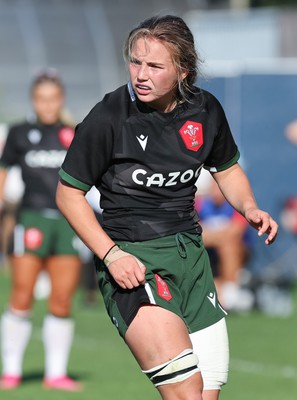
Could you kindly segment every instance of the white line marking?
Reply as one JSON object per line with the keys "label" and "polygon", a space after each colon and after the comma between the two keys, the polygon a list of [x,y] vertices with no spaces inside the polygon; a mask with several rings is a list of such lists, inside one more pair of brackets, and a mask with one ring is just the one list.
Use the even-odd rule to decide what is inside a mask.
{"label": "white line marking", "polygon": [[293,366],[288,365],[284,365],[262,364],[257,362],[245,360],[235,359],[231,359],[230,364],[230,368],[231,372],[235,371],[266,376],[275,377],[281,377],[287,379],[297,379],[297,368]]}

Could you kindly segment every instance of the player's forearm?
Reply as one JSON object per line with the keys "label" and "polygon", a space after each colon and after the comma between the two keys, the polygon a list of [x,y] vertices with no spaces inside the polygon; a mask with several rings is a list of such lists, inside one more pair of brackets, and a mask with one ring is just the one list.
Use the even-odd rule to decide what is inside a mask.
{"label": "player's forearm", "polygon": [[100,225],[91,207],[85,198],[85,193],[78,189],[59,183],[56,198],[57,206],[73,228],[77,234],[82,240],[101,260],[107,252],[114,244],[112,240],[105,232]]}
{"label": "player's forearm", "polygon": [[248,179],[246,175],[239,165],[237,164],[225,171],[220,172],[212,174],[215,180],[216,180],[222,192],[229,203],[239,212],[244,216],[246,216],[247,211],[251,209],[257,209],[258,207]]}

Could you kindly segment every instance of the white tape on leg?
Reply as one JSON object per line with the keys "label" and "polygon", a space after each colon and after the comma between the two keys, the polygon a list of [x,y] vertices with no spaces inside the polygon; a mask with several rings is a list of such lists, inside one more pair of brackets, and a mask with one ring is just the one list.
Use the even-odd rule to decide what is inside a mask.
{"label": "white tape on leg", "polygon": [[199,372],[198,363],[198,359],[197,355],[193,354],[192,349],[186,349],[176,357],[168,362],[153,368],[149,370],[143,371],[148,377],[156,387],[160,385],[175,383],[180,382],[188,378],[197,372]]}

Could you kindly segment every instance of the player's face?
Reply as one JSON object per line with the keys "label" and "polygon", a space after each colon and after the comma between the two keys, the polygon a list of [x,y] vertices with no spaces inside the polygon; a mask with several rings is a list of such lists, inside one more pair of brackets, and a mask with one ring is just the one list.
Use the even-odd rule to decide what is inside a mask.
{"label": "player's face", "polygon": [[52,124],[56,123],[59,119],[61,111],[64,101],[64,97],[62,89],[57,84],[49,82],[45,82],[36,86],[33,91],[32,96],[32,100],[34,109],[38,118],[42,123],[47,124]]}
{"label": "player's face", "polygon": [[[173,63],[171,55],[168,49],[164,46],[162,42],[156,39],[150,38],[144,39],[140,37],[135,43],[132,49],[131,56],[129,63],[129,70],[131,82],[136,95],[143,102],[160,111],[167,112],[171,111],[175,107],[175,102],[178,76],[177,71]],[[186,75],[184,73],[183,79]]]}

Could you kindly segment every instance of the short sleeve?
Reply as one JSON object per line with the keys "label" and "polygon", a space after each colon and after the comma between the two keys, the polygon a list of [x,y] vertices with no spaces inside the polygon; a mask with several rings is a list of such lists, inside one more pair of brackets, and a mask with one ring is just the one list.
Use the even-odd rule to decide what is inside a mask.
{"label": "short sleeve", "polygon": [[101,178],[108,166],[112,154],[113,132],[111,120],[101,103],[98,103],[90,112],[86,117],[76,128],[74,138],[68,150],[64,161],[59,172],[60,178],[69,184],[82,190],[87,191],[93,186],[99,186]]}
{"label": "short sleeve", "polygon": [[211,151],[204,163],[204,167],[211,172],[216,172],[224,170],[230,167],[234,164],[239,160],[240,155],[239,151],[232,134],[224,111],[221,105],[218,100],[214,97],[212,97],[213,104],[212,107],[212,112],[210,115],[216,125],[215,129],[217,132],[215,136],[213,146]]}
{"label": "short sleeve", "polygon": [[17,165],[19,157],[18,158],[19,153],[17,150],[17,129],[16,127],[12,127],[9,131],[7,137],[2,154],[1,158],[0,159],[0,168],[8,168],[14,165]]}

